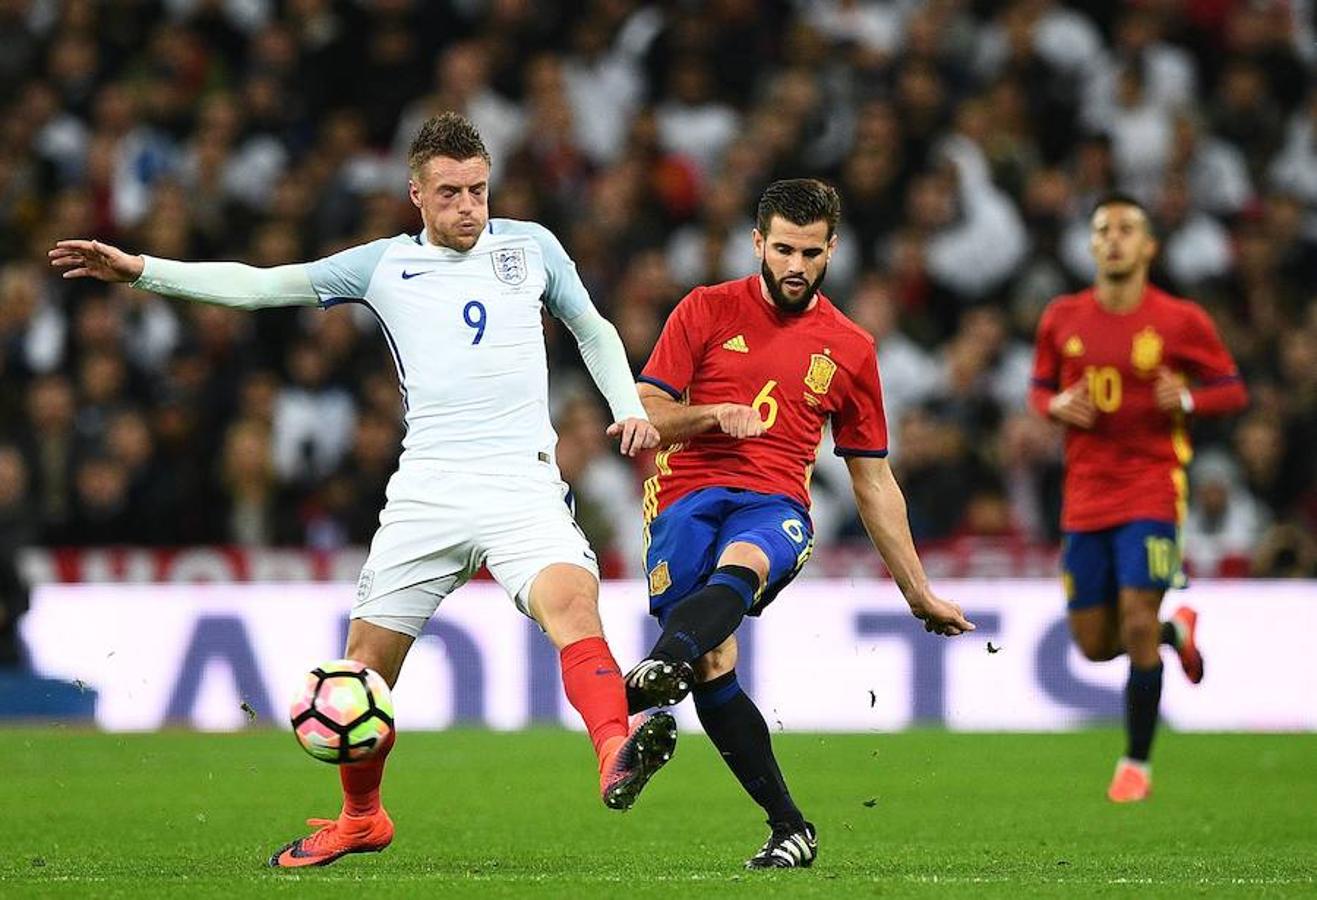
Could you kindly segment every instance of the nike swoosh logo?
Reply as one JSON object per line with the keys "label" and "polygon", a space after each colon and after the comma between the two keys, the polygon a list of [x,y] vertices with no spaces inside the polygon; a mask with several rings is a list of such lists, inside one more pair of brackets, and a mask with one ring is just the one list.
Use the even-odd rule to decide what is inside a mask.
{"label": "nike swoosh logo", "polygon": [[315,856],[316,854],[304,851],[301,840],[294,843],[295,844],[288,849],[289,855],[294,858],[301,859],[309,858]]}
{"label": "nike swoosh logo", "polygon": [[434,270],[426,270],[418,272],[412,272],[410,273],[405,270],[401,273],[402,280],[407,280],[426,274]]}

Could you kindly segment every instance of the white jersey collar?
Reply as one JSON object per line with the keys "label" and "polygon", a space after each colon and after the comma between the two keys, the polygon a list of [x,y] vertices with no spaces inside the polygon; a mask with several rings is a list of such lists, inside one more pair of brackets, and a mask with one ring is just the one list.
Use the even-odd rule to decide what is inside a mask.
{"label": "white jersey collar", "polygon": [[461,251],[432,243],[429,239],[427,230],[423,228],[422,232],[414,238],[416,243],[446,258],[461,259],[483,248],[492,235],[492,219],[481,232],[475,244],[468,251]]}

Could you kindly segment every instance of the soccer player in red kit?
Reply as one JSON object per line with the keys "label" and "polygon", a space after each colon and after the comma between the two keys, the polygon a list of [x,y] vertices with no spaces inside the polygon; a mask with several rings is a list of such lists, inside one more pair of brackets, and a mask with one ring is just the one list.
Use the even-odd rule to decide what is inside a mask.
{"label": "soccer player in red kit", "polygon": [[1164,624],[1157,619],[1164,591],[1183,584],[1178,531],[1187,503],[1186,465],[1192,455],[1185,422],[1192,415],[1227,415],[1247,406],[1246,390],[1208,315],[1194,303],[1171,296],[1147,283],[1148,270],[1158,246],[1145,211],[1133,198],[1115,194],[1098,204],[1091,219],[1091,249],[1099,272],[1095,287],[1055,299],[1044,312],[1038,328],[1031,403],[1036,411],[1065,425],[1065,471],[1062,522],[1065,538],[1062,563],[1070,630],[1087,659],[1104,662],[1126,653],[1131,664],[1125,695],[1128,744],[1107,793],[1112,802],[1131,802],[1146,799],[1151,789],[1149,758],[1162,687],[1161,643],[1173,645],[1191,683],[1203,678],[1203,661],[1195,640],[1196,612],[1183,606]]}
{"label": "soccer player in red kit", "polygon": [[797,179],[770,184],[760,200],[753,240],[762,271],[743,279],[692,290],[673,311],[640,379],[639,394],[664,446],[645,492],[646,560],[651,608],[664,630],[649,654],[627,676],[629,706],[634,710],[678,703],[692,687],[700,722],[742,786],[767,813],[772,835],[746,866],[753,868],[810,866],[817,852],[816,831],[792,801],[772,752],[770,734],[761,713],[737,683],[735,631],[745,615],[758,615],[800,571],[812,550],[809,479],[825,425],[831,422],[836,453],[846,457],[861,518],[910,606],[929,631],[951,636],[974,629],[958,606],[933,594],[912,543],[903,496],[886,460],[887,436],[874,341],[818,291],[836,243],[840,205],[836,190],[814,179]]}

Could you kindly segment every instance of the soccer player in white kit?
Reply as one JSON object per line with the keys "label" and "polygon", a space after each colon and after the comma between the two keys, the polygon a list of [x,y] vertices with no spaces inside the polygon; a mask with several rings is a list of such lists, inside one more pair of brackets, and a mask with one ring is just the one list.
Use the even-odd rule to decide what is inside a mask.
{"label": "soccer player in white kit", "polygon": [[[400,462],[359,580],[345,654],[395,683],[407,651],[443,598],[467,581],[484,563],[523,613],[533,617],[560,651],[565,693],[584,720],[599,761],[602,799],[611,808],[626,809],[674,750],[676,731],[671,715],[663,711],[629,726],[625,691],[619,668],[604,640],[598,609],[598,572],[595,555],[573,520],[553,454],[557,438],[549,420],[542,306],[566,324],[615,419],[608,429],[626,456],[657,445],[658,433],[645,416],[617,331],[596,311],[568,255],[552,233],[535,223],[488,218],[489,157],[477,130],[463,117],[446,112],[425,122],[409,152],[409,194],[424,223],[422,233],[377,240],[314,262],[262,269],[231,262],[188,263],[130,254],[98,241],[60,240],[48,256],[65,278],[92,277],[170,296],[246,309],[361,302],[378,318],[398,370],[407,427]],[[337,820],[309,820],[319,829],[278,849],[269,862],[278,867],[325,865],[348,853],[383,850],[395,832],[378,793],[392,738],[372,759],[339,767],[345,802]]]}

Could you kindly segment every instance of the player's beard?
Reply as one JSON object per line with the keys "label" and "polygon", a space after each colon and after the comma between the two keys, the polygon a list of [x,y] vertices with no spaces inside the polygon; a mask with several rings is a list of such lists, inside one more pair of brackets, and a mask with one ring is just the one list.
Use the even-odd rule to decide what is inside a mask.
{"label": "player's beard", "polygon": [[826,275],[827,267],[825,263],[816,279],[808,285],[800,298],[794,301],[786,295],[779,280],[775,279],[765,260],[761,262],[761,273],[770,296],[775,306],[781,311],[788,314],[796,315],[804,312],[812,301]]}

